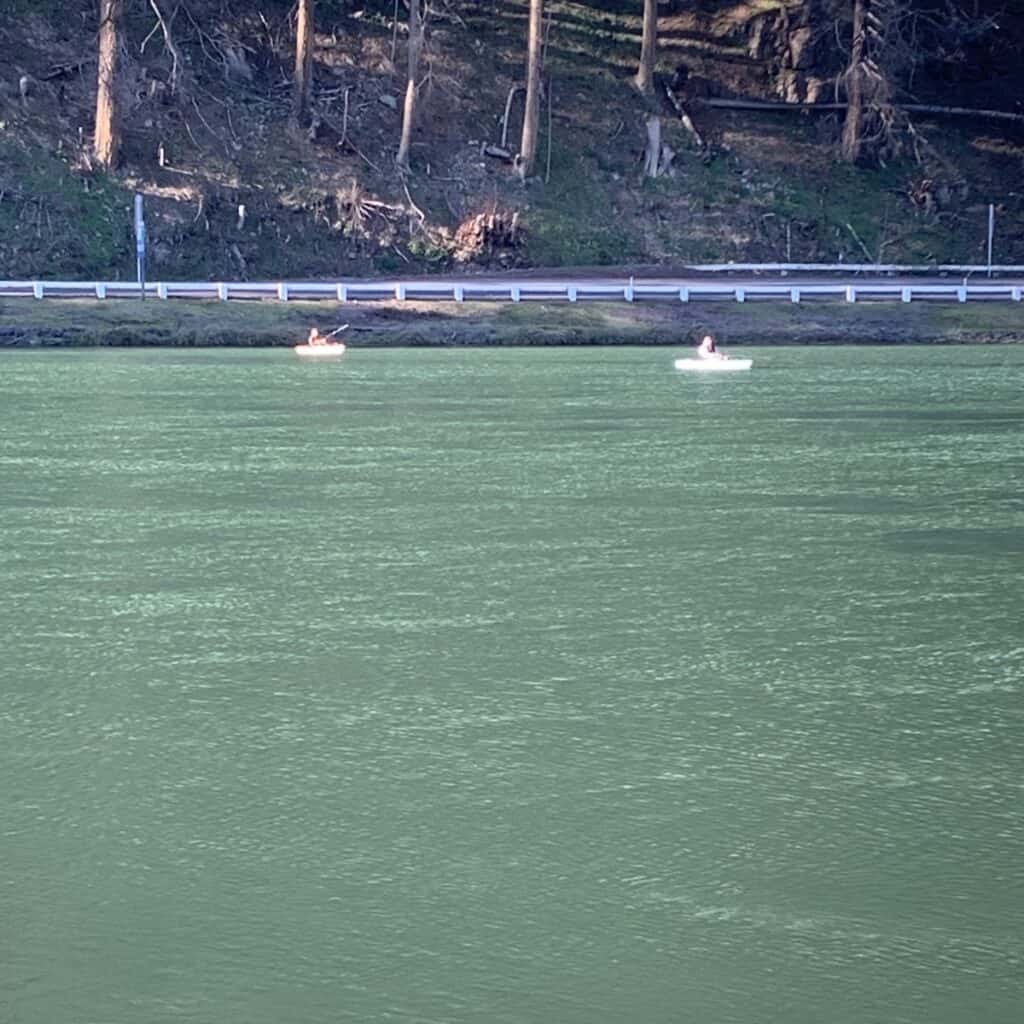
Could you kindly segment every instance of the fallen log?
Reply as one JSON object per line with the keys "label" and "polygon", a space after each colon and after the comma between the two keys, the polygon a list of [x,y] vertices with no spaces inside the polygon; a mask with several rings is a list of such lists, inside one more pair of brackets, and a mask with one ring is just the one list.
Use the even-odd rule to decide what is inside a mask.
{"label": "fallen log", "polygon": [[75,62],[65,63],[55,65],[48,71],[40,77],[40,81],[51,81],[58,78],[69,77],[80,72],[86,62],[84,60]]}
{"label": "fallen log", "polygon": [[486,144],[482,146],[481,152],[485,156],[490,157],[510,163],[514,161],[514,154],[508,149],[492,144]]}
{"label": "fallen log", "polygon": [[706,151],[708,147],[705,139],[696,126],[685,103],[671,88],[663,84],[663,91],[668,101],[675,111],[680,121],[693,138],[695,143],[699,149]]}
{"label": "fallen log", "polygon": [[[714,108],[773,112],[810,110],[815,111],[846,111],[847,103],[799,103],[734,99],[708,99],[697,101],[706,106]],[[900,104],[899,109],[912,113],[934,114],[945,116],[967,116],[1024,123],[1024,115],[1005,111],[918,104]]]}

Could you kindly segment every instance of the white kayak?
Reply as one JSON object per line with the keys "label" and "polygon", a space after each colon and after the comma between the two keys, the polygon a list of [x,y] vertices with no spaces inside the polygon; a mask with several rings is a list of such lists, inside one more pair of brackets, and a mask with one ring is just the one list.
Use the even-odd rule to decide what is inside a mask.
{"label": "white kayak", "polygon": [[707,372],[732,372],[750,370],[752,366],[752,359],[746,359],[726,357],[719,359],[685,358],[676,359],[674,363],[675,369],[684,371]]}
{"label": "white kayak", "polygon": [[301,344],[294,346],[294,351],[301,356],[321,359],[341,356],[346,350],[346,344],[338,342],[336,343],[331,342],[317,345]]}

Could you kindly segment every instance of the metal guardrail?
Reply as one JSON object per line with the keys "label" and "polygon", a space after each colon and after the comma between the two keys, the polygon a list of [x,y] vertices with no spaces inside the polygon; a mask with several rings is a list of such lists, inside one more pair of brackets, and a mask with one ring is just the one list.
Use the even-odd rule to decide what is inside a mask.
{"label": "metal guardrail", "polygon": [[[668,301],[672,302],[725,301],[745,302],[752,301],[839,301],[849,303],[869,301],[939,301],[954,302],[983,301],[1021,301],[1024,287],[1019,281],[972,283],[968,280],[939,284],[848,280],[825,283],[750,282],[731,283],[694,279],[683,282],[605,281],[451,281],[410,280],[330,282],[147,282],[144,287],[146,297],[164,300],[249,300],[357,302],[364,301],[444,301],[449,302],[520,301]],[[0,281],[0,297],[33,297],[37,299],[132,299],[140,297],[140,284],[133,282]]]}
{"label": "metal guardrail", "polygon": [[991,276],[1018,275],[1024,273],[1024,265],[954,264],[929,264],[915,265],[839,263],[835,264],[805,263],[718,263],[697,265],[688,268],[694,271],[714,273],[734,272],[749,273],[780,273],[801,272],[839,274],[954,274],[961,276],[983,274]]}

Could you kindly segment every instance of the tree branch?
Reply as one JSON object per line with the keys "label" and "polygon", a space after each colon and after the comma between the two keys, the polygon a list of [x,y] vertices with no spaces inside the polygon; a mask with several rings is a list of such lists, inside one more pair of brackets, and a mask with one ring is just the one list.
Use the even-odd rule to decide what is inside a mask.
{"label": "tree branch", "polygon": [[169,85],[171,94],[174,95],[178,92],[181,61],[180,54],[171,34],[169,23],[165,18],[156,0],[149,0],[150,5],[158,21],[159,26],[162,32],[167,49],[171,56],[172,62]]}

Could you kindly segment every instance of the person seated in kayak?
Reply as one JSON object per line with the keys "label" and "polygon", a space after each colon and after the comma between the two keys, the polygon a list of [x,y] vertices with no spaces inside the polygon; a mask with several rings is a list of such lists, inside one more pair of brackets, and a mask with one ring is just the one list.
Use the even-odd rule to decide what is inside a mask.
{"label": "person seated in kayak", "polygon": [[309,333],[306,344],[310,346],[316,346],[328,344],[327,340],[319,331],[317,327],[312,327]]}
{"label": "person seated in kayak", "polygon": [[709,334],[704,336],[697,350],[697,357],[703,359],[721,359],[726,358],[717,348],[714,338]]}

